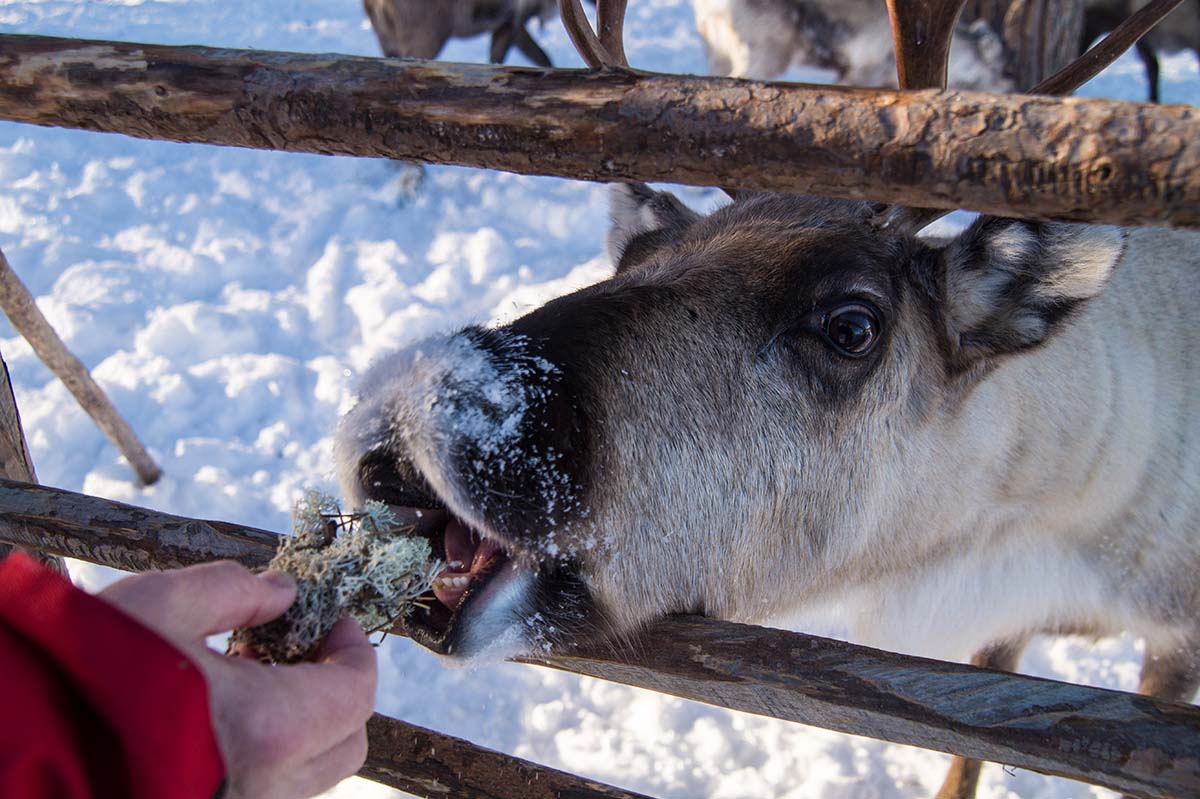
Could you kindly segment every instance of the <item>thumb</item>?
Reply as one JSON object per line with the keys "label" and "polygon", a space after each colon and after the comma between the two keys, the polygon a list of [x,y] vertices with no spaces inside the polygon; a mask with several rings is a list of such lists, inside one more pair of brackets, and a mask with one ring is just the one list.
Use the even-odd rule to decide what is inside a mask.
{"label": "thumb", "polygon": [[112,586],[100,595],[151,627],[173,639],[197,640],[238,627],[262,624],[280,616],[294,602],[296,591],[294,580],[283,572],[265,572],[256,576],[244,567],[231,561],[219,561],[176,570],[135,575]]}

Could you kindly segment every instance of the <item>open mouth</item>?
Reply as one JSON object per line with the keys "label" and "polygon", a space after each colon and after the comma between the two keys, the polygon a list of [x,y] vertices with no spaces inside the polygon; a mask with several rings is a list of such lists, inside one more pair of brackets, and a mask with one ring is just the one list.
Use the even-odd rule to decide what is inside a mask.
{"label": "open mouth", "polygon": [[432,555],[446,565],[433,581],[432,590],[421,597],[400,620],[408,636],[418,643],[440,654],[450,654],[457,624],[469,607],[486,599],[487,587],[503,573],[518,568],[503,547],[494,539],[483,536],[443,507],[419,508],[390,506],[401,526],[411,526],[413,534],[429,540]]}

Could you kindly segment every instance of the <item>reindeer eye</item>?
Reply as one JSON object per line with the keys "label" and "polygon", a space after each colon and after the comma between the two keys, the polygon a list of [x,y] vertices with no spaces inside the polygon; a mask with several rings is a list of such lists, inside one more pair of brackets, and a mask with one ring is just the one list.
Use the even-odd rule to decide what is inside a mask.
{"label": "reindeer eye", "polygon": [[834,308],[825,315],[823,322],[823,330],[828,340],[839,353],[845,356],[855,358],[864,356],[872,350],[878,338],[879,327],[876,314],[871,308],[861,303],[849,303]]}

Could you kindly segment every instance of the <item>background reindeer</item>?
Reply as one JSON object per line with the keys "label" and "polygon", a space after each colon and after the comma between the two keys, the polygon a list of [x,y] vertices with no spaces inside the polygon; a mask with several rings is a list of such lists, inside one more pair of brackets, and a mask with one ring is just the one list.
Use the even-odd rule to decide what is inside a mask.
{"label": "background reindeer", "polygon": [[[710,73],[767,80],[777,77],[793,66],[817,67],[835,72],[837,83],[860,86],[895,85],[896,66],[891,44],[892,36],[884,0],[693,0],[697,29],[704,42]],[[965,89],[1007,91],[1014,87],[1005,74],[1005,44],[985,23],[968,21],[958,26],[951,50],[950,72],[956,87]]]}
{"label": "background reindeer", "polygon": [[528,26],[533,19],[542,21],[553,18],[557,9],[557,0],[364,0],[364,6],[385,56],[434,59],[450,38],[467,38],[491,32],[490,61],[501,64],[514,46],[535,65],[551,67],[550,59],[529,33]]}

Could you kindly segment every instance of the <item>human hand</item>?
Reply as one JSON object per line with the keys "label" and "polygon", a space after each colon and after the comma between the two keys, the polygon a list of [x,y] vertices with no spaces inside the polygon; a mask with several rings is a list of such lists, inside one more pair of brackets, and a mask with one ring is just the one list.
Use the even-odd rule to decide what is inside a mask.
{"label": "human hand", "polygon": [[359,625],[349,618],[341,620],[328,635],[311,662],[287,666],[267,666],[249,658],[223,656],[205,646],[205,637],[238,627],[262,624],[281,615],[295,599],[295,583],[283,572],[266,572],[256,576],[233,561],[220,561],[172,571],[142,573],[119,581],[99,595],[160,634],[192,659],[207,677],[213,727],[227,770],[227,799],[298,799],[324,791],[362,767],[367,751],[365,724],[372,713],[377,676],[375,652]]}

